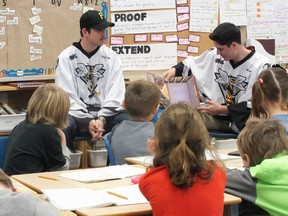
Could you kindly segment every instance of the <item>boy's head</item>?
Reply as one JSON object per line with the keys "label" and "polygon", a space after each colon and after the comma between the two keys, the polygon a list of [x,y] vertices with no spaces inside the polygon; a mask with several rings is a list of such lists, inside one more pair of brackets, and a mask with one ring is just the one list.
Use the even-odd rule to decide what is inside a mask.
{"label": "boy's head", "polygon": [[277,154],[283,152],[288,152],[288,143],[286,135],[286,129],[283,123],[279,120],[271,118],[267,119],[256,118],[252,118],[247,121],[246,126],[241,132],[238,136],[237,141],[237,146],[240,154],[243,160],[245,167],[249,167],[254,166],[261,163],[263,160],[271,158]]}
{"label": "boy's head", "polygon": [[130,83],[127,87],[123,104],[124,107],[131,116],[133,118],[146,118],[150,116],[151,116],[151,119],[157,111],[160,101],[161,93],[158,87],[154,84],[148,81],[144,80],[137,80],[139,81],[134,81]]}

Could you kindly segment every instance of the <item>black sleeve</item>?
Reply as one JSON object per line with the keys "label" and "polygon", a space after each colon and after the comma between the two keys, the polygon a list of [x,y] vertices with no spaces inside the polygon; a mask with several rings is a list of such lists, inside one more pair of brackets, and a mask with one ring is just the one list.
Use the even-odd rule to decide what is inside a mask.
{"label": "black sleeve", "polygon": [[[176,70],[175,76],[182,76],[183,71],[184,67],[184,66],[183,62],[181,62],[176,65],[171,68],[175,68]],[[188,74],[188,75],[192,75],[192,72],[190,68]]]}
{"label": "black sleeve", "polygon": [[249,118],[250,113],[251,109],[247,107],[247,102],[243,102],[236,104],[230,104],[232,105],[228,106],[228,110],[231,116],[232,120],[240,131],[245,127],[247,119]]}
{"label": "black sleeve", "polygon": [[76,123],[77,127],[77,134],[80,136],[90,136],[90,133],[88,127],[90,121],[94,119],[95,118],[79,118],[73,117]]}

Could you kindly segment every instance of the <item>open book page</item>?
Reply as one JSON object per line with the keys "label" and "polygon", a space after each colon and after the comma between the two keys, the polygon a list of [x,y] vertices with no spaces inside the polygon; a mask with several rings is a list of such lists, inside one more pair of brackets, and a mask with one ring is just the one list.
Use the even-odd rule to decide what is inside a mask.
{"label": "open book page", "polygon": [[109,166],[101,168],[98,168],[80,171],[70,172],[59,174],[59,176],[63,177],[82,182],[97,182],[115,179],[119,179],[131,177],[144,174],[145,173],[145,169],[143,168],[139,168],[131,166],[124,164],[126,165]]}
{"label": "open book page", "polygon": [[63,189],[46,189],[41,191],[46,195],[48,199],[53,205],[62,210],[74,210],[86,208],[99,207],[114,205],[115,203],[107,198],[99,196],[96,191],[86,188],[67,188]]}
{"label": "open book page", "polygon": [[95,190],[87,188],[78,188],[56,189],[46,189],[41,191],[46,195],[48,199],[53,205],[62,210],[75,210],[79,209],[88,208],[102,207],[114,205],[127,205],[144,203],[148,203],[147,199],[144,197],[139,189],[138,184],[134,184],[136,185],[132,185],[102,190]]}

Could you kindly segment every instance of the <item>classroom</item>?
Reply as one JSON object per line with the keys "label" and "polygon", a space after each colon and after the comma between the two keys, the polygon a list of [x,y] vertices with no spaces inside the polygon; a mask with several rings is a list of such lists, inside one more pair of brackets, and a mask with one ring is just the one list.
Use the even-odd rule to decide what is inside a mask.
{"label": "classroom", "polygon": [[[208,215],[262,215],[288,215],[288,208],[284,200],[288,198],[287,168],[283,166],[288,160],[288,142],[286,134],[288,129],[288,72],[287,16],[284,12],[288,6],[288,2],[279,0],[242,0],[236,1],[212,0],[56,0],[2,0],[0,7],[0,201],[0,215],[20,214],[31,215],[18,207],[6,208],[6,203],[13,203],[13,195],[18,194],[29,207],[37,209],[41,206],[53,215],[82,216],[111,215]],[[44,215],[40,211],[34,214]]]}

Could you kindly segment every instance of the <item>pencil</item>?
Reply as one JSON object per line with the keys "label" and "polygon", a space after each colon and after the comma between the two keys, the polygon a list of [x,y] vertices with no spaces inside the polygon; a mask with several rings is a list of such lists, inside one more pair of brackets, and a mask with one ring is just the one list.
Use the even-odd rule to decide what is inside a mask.
{"label": "pencil", "polygon": [[58,179],[50,177],[44,176],[37,176],[40,178],[51,180],[58,181]]}
{"label": "pencil", "polygon": [[127,200],[128,198],[122,195],[109,191],[107,191],[108,194],[116,196],[120,198],[125,199]]}

